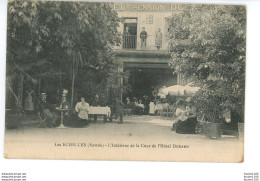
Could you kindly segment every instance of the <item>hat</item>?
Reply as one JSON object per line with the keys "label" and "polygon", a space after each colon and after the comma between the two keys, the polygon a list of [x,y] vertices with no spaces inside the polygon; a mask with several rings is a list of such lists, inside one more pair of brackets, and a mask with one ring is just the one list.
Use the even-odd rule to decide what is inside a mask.
{"label": "hat", "polygon": [[45,93],[41,93],[41,97],[44,97],[45,96],[46,98],[47,94]]}
{"label": "hat", "polygon": [[63,92],[63,94],[68,94],[68,90],[66,89],[64,89]]}

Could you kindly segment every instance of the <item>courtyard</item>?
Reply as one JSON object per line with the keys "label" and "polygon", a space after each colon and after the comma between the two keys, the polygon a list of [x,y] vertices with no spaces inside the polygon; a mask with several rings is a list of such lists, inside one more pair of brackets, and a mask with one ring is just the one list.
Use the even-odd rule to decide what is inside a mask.
{"label": "courtyard", "polygon": [[99,160],[106,160],[113,157],[117,160],[145,160],[178,161],[206,161],[217,160],[221,162],[243,161],[242,153],[238,152],[243,149],[243,141],[234,136],[228,135],[224,135],[219,139],[210,139],[201,134],[178,134],[171,130],[172,120],[165,119],[155,116],[144,115],[142,116],[128,116],[124,117],[123,124],[119,124],[116,120],[111,123],[105,123],[100,119],[95,123],[91,123],[88,127],[80,128],[68,128],[64,129],[50,128],[37,128],[25,125],[18,129],[6,129],[5,142],[5,147],[6,157],[52,159],[91,159],[95,158]]}

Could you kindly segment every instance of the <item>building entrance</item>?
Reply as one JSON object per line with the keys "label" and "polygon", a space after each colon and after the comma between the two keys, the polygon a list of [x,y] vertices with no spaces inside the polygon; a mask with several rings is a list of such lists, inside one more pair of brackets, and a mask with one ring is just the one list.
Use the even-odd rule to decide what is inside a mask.
{"label": "building entrance", "polygon": [[137,35],[137,19],[135,18],[133,19],[124,19],[124,48],[129,49],[136,49]]}
{"label": "building entrance", "polygon": [[151,98],[152,96],[153,91],[158,91],[160,87],[167,86],[171,86],[177,84],[177,75],[173,75],[173,71],[171,69],[161,68],[127,68],[126,67],[125,72],[129,75],[128,82],[125,82],[129,88],[129,90],[122,96],[124,100],[127,96],[131,99],[135,97],[138,99],[142,99],[145,95]]}

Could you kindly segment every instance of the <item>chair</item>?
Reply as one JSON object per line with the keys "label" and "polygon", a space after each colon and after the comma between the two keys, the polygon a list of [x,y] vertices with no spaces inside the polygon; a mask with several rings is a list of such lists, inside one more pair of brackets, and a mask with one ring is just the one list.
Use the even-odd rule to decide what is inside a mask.
{"label": "chair", "polygon": [[160,115],[162,118],[163,119],[165,118],[163,117],[168,117],[168,107],[164,107],[162,110],[162,113],[161,111]]}
{"label": "chair", "polygon": [[164,107],[163,104],[160,103],[156,105],[157,115],[158,116],[163,116],[163,111]]}
{"label": "chair", "polygon": [[47,116],[43,115],[45,114],[40,112],[36,114],[38,115],[38,117],[40,120],[40,122],[38,126],[36,127],[43,127],[47,128]]}
{"label": "chair", "polygon": [[161,113],[162,118],[164,119],[164,117],[168,118],[166,119],[173,118],[175,114],[175,107],[172,105],[166,105],[163,109]]}
{"label": "chair", "polygon": [[157,112],[157,116],[161,116],[163,111],[162,109],[158,109]]}
{"label": "chair", "polygon": [[167,118],[172,119],[176,116],[175,115],[176,110],[175,106],[171,105],[169,105],[169,107],[167,109]]}

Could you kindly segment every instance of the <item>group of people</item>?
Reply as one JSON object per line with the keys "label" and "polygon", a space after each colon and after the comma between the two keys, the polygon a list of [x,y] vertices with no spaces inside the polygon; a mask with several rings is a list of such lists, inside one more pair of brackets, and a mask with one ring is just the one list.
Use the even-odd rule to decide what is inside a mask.
{"label": "group of people", "polygon": [[[123,34],[123,48],[135,48],[136,46],[136,42],[135,35],[131,35],[131,32],[129,31],[129,27],[126,27]],[[160,28],[158,28],[158,30],[155,35],[155,46],[159,51],[162,46],[162,43],[163,35]],[[146,48],[148,35],[147,30],[146,32],[145,27],[143,27],[141,33],[140,31],[141,48],[144,49]]]}
{"label": "group of people", "polygon": [[[50,127],[56,127],[60,124],[60,120],[58,119],[58,115],[56,110],[60,109],[64,110],[64,122],[65,126],[76,127],[84,127],[89,125],[89,111],[90,105],[86,101],[84,97],[81,97],[79,102],[76,104],[74,109],[71,109],[70,104],[67,99],[67,94],[63,92],[60,104],[58,104],[58,107],[54,105],[54,106],[48,103],[47,100],[47,94],[45,93],[41,93],[41,98],[38,106],[39,112],[39,113],[44,115],[47,119],[47,126]],[[92,103],[92,106],[100,106],[99,96],[95,94],[95,98]],[[94,121],[95,123],[97,119],[97,115],[94,115]]]}
{"label": "group of people", "polygon": [[149,105],[150,101],[149,97],[145,95],[145,96],[141,97],[143,98],[138,99],[135,97],[132,98],[132,102],[131,99],[128,97],[127,97],[125,102],[126,102],[124,107],[127,109],[131,109],[132,114],[137,115],[145,115],[149,114]]}
{"label": "group of people", "polygon": [[[79,101],[75,106],[75,108],[71,108],[70,105],[71,105],[67,99],[67,92],[63,93],[59,104],[53,105],[49,104],[47,100],[47,93],[41,93],[39,103],[37,107],[32,100],[34,96],[32,90],[28,90],[27,93],[28,95],[24,104],[25,110],[31,110],[38,107],[38,112],[44,115],[47,119],[47,127],[57,127],[61,122],[58,114],[57,109],[64,109],[64,125],[72,127],[84,127],[89,125],[89,114],[90,106],[84,97],[81,97]],[[152,100],[153,99],[146,95],[139,99],[133,96],[132,100],[128,97],[126,98],[124,103],[117,98],[109,105],[111,109],[111,113],[108,119],[104,115],[104,122],[108,121],[112,122],[112,119],[120,117],[119,123],[122,123],[123,119],[123,109],[131,110],[131,114],[142,115],[155,114],[155,109],[156,101]],[[176,131],[176,133],[185,133],[190,134],[195,133],[195,129],[197,124],[197,112],[196,107],[192,103],[190,97],[186,99],[181,99],[176,101],[175,105],[176,109],[175,114],[175,118],[171,129]],[[94,99],[91,102],[91,106],[97,107],[102,106],[99,95],[95,95]],[[93,114],[94,122],[98,121],[97,120],[97,114]],[[153,110],[151,114],[152,108]]]}

